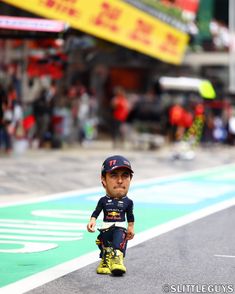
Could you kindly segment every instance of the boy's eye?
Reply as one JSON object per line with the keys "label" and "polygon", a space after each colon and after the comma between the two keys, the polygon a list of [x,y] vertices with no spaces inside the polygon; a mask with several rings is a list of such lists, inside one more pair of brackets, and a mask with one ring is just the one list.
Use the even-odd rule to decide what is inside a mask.
{"label": "boy's eye", "polygon": [[130,177],[130,173],[128,172],[124,172],[121,174],[116,173],[118,172],[111,172],[110,175],[113,179],[114,178],[120,176],[124,178],[126,178]]}
{"label": "boy's eye", "polygon": [[126,172],[125,171],[122,175],[123,177],[128,178],[130,175],[130,173]]}
{"label": "boy's eye", "polygon": [[111,171],[110,176],[113,177],[117,176],[117,173],[116,172],[112,172]]}

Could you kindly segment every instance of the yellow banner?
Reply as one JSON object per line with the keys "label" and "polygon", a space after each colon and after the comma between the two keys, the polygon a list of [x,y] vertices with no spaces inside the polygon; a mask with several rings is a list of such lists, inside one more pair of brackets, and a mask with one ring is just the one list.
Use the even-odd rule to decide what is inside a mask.
{"label": "yellow banner", "polygon": [[188,35],[153,17],[120,0],[27,0],[23,1],[15,0],[4,0],[2,1],[18,7],[22,9],[27,10],[47,18],[62,20],[66,22],[72,27],[96,36],[159,59],[165,62],[176,64],[181,64],[188,42]]}

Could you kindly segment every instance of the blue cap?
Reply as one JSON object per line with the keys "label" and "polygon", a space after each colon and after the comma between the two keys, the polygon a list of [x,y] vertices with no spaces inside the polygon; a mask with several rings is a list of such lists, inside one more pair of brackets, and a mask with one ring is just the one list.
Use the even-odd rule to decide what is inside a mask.
{"label": "blue cap", "polygon": [[110,172],[118,168],[127,168],[132,174],[133,172],[133,171],[131,167],[130,161],[124,157],[119,155],[109,156],[103,163],[101,172],[102,174],[102,175],[108,172]]}

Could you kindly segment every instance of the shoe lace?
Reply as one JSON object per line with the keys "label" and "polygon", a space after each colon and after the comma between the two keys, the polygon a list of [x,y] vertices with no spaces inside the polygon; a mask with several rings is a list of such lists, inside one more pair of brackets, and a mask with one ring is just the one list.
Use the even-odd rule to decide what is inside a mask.
{"label": "shoe lace", "polygon": [[113,263],[116,264],[120,264],[120,256],[116,255],[114,255],[113,259]]}
{"label": "shoe lace", "polygon": [[110,257],[108,253],[105,253],[103,259],[103,261],[102,266],[105,267],[109,267],[109,259]]}

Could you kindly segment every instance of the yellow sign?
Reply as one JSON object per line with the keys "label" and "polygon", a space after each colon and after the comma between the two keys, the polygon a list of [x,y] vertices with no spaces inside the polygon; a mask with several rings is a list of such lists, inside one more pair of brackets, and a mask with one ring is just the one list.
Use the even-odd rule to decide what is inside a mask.
{"label": "yellow sign", "polygon": [[3,1],[20,8],[40,15],[47,18],[62,20],[66,22],[72,27],[85,32],[137,51],[169,63],[180,64],[184,56],[188,41],[188,35],[153,17],[120,0],[29,0],[25,1],[13,0],[3,0]]}

